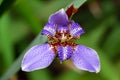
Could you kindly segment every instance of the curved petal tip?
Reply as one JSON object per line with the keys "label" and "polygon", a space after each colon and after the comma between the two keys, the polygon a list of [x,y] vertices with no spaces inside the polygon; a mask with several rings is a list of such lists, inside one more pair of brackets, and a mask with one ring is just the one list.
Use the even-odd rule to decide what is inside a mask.
{"label": "curved petal tip", "polygon": [[22,71],[30,72],[30,70],[26,68],[28,68],[28,66],[24,65],[21,67]]}

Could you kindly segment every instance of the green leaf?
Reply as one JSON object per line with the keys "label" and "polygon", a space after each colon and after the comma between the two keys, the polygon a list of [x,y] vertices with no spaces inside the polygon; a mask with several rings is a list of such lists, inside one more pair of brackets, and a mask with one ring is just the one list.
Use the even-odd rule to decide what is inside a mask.
{"label": "green leaf", "polygon": [[73,3],[75,8],[78,8],[88,0],[75,0]]}
{"label": "green leaf", "polygon": [[71,2],[66,8],[65,6],[65,11],[69,6],[74,5],[75,8],[78,8],[86,2],[88,0],[73,0],[73,2]]}
{"label": "green leaf", "polygon": [[12,41],[10,35],[11,37],[10,32],[10,17],[8,13],[5,13],[0,19],[0,36],[1,40],[0,44],[2,53],[1,52],[3,60],[5,64],[6,65],[2,65],[6,68],[7,68],[12,64],[14,56],[13,45]]}

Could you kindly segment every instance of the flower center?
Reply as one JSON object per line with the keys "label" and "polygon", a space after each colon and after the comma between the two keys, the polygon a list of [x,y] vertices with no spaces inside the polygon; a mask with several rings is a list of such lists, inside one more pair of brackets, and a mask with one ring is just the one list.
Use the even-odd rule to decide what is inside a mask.
{"label": "flower center", "polygon": [[50,42],[49,44],[54,52],[57,54],[58,53],[57,50],[58,47],[61,46],[65,47],[66,46],[72,46],[70,47],[74,50],[76,48],[77,44],[70,42]]}
{"label": "flower center", "polygon": [[[73,43],[72,40],[72,39],[76,39],[72,37],[69,31],[70,31],[69,28],[71,26],[65,26],[63,27],[56,27],[56,32],[54,36],[48,36],[50,35],[47,36],[50,42],[49,43],[51,47],[55,53],[56,54],[58,54],[58,51],[57,50],[59,46],[64,46],[62,47],[69,46],[73,49],[71,50],[74,50],[77,44]],[[66,54],[63,54],[64,57],[65,57],[64,55]],[[67,28],[66,29],[66,27],[67,27]],[[64,53],[64,52],[63,51],[63,53]],[[66,59],[67,59],[68,58],[66,58]],[[64,59],[64,58],[63,58],[63,59]]]}

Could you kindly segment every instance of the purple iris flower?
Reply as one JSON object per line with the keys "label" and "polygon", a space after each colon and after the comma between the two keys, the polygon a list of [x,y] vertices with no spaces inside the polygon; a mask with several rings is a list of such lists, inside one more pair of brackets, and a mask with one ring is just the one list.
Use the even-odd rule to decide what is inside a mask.
{"label": "purple iris flower", "polygon": [[41,33],[42,34],[47,36],[49,41],[48,43],[42,44],[37,45],[32,47],[31,49],[27,51],[22,61],[22,65],[21,66],[23,71],[29,72],[32,71],[39,69],[45,68],[49,66],[52,63],[56,56],[58,56],[60,60],[60,63],[68,59],[71,59],[74,64],[78,69],[85,70],[90,72],[94,72],[98,73],[100,70],[100,63],[99,58],[96,51],[90,48],[83,45],[76,44],[71,41],[79,39],[79,36],[84,33],[84,31],[81,26],[73,21],[69,20],[67,15],[63,8],[62,10],[60,10],[54,14],[53,14],[49,17],[49,21],[48,22],[44,27]]}

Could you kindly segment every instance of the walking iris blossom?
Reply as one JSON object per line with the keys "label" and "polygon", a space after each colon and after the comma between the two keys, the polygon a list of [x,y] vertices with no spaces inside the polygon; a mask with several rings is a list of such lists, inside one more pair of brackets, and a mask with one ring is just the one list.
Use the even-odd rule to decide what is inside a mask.
{"label": "walking iris blossom", "polygon": [[44,44],[37,45],[33,47],[29,50],[26,53],[23,59],[21,67],[22,67],[22,70],[28,72],[33,71],[39,69],[45,68],[47,67],[52,63],[56,56],[58,56],[60,60],[60,63],[68,59],[71,59],[76,67],[79,69],[84,70],[91,72],[96,72],[96,73],[100,71],[100,63],[99,58],[96,51],[92,49],[85,46],[73,43],[72,40],[76,40],[80,38],[78,37],[85,32],[84,31],[79,24],[74,22],[74,21],[69,20],[67,15],[63,8],[60,10],[54,14],[53,14],[49,17],[49,21],[48,22],[44,27],[41,33],[42,35],[46,35],[48,38],[49,42]]}

